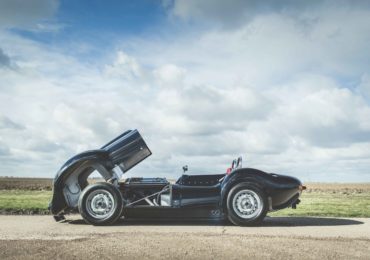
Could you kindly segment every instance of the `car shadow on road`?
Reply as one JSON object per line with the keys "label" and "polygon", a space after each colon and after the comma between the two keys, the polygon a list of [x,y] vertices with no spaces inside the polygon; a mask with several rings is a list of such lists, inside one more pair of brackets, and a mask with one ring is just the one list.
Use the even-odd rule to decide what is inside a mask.
{"label": "car shadow on road", "polygon": [[[268,227],[286,227],[309,226],[332,226],[353,225],[357,225],[365,223],[357,220],[343,218],[323,217],[266,217],[262,223],[257,226]],[[230,222],[223,220],[184,220],[162,219],[121,219],[115,223],[114,226],[154,226],[152,225],[161,226],[234,226]],[[86,225],[88,224],[81,219],[74,220],[66,220],[65,222],[70,224],[81,225]]]}
{"label": "car shadow on road", "polygon": [[351,225],[355,225],[364,224],[364,222],[357,220],[343,218],[325,217],[266,217],[264,221],[261,225],[264,226],[334,226]]}

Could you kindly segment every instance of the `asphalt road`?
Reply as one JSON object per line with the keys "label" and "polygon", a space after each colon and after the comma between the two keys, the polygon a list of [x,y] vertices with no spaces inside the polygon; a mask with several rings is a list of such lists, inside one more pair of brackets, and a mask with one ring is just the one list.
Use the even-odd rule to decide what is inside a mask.
{"label": "asphalt road", "polygon": [[238,259],[246,258],[289,259],[370,259],[370,218],[345,219],[341,218],[266,218],[265,222],[259,227],[238,227],[223,223],[213,222],[166,222],[144,221],[120,221],[117,225],[105,227],[98,227],[87,225],[77,216],[70,216],[68,221],[64,223],[57,223],[49,216],[0,216],[0,259],[94,259],[98,258],[113,259]]}

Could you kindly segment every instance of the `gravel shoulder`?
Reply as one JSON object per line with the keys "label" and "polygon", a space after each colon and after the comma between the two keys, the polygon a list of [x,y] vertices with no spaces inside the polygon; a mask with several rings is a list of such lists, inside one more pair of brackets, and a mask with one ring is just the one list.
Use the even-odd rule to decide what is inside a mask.
{"label": "gravel shoulder", "polygon": [[303,217],[269,217],[260,227],[237,227],[223,223],[215,222],[188,222],[120,221],[117,225],[105,227],[98,227],[87,225],[77,216],[70,216],[65,223],[57,223],[49,216],[0,216],[0,259],[48,259],[52,258],[71,259],[88,259],[100,257],[107,259],[140,259],[213,259],[218,258],[239,259],[247,257],[261,258],[288,259],[296,258],[307,259],[350,259],[367,259],[370,254],[370,218],[325,218]]}

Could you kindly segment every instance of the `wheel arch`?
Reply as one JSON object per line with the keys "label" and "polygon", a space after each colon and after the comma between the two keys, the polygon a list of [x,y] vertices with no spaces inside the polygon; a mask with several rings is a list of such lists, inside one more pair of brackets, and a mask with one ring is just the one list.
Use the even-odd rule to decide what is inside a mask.
{"label": "wheel arch", "polygon": [[225,211],[226,207],[227,197],[231,189],[237,185],[241,184],[242,183],[247,183],[253,185],[254,185],[266,193],[266,195],[269,195],[268,188],[268,184],[265,180],[264,177],[257,172],[254,172],[257,170],[251,169],[242,169],[237,172],[233,173],[230,177],[224,180],[226,181],[222,184],[221,191],[220,205]]}
{"label": "wheel arch", "polygon": [[52,214],[57,215],[59,214],[68,208],[76,208],[78,204],[78,199],[83,189],[88,185],[87,178],[95,171],[99,173],[106,181],[114,177],[113,167],[114,167],[109,158],[109,155],[104,150],[92,150],[77,155],[68,160],[60,169],[56,175],[53,182],[53,196],[49,208]]}

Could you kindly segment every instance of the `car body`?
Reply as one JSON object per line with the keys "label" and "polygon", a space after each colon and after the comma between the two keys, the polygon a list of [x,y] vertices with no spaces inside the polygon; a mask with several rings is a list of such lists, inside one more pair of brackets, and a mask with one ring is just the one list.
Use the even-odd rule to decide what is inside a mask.
{"label": "car body", "polygon": [[[53,184],[53,196],[49,208],[57,221],[64,219],[64,214],[78,210],[86,222],[96,225],[112,224],[122,216],[126,219],[134,218],[199,219],[228,219],[236,225],[253,225],[261,222],[268,212],[289,207],[295,208],[300,201],[299,197],[304,187],[300,181],[293,177],[268,173],[255,169],[241,167],[241,158],[233,161],[232,167],[228,169],[226,173],[205,175],[186,175],[187,166],[183,167],[184,173],[175,183],[171,183],[164,178],[144,178],[138,177],[130,178],[120,181],[123,174],[152,154],[139,132],[135,130],[130,130],[125,132],[105,145],[101,149],[88,151],[77,155],[68,160],[60,169],[55,176]],[[105,181],[101,183],[88,184],[88,177],[94,172],[98,172]]]}

